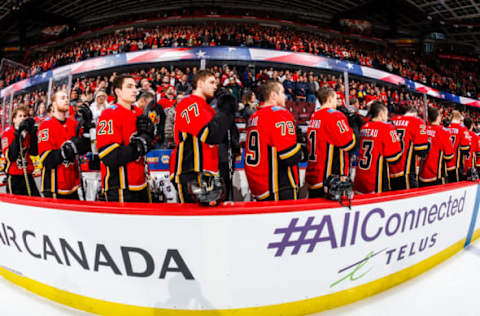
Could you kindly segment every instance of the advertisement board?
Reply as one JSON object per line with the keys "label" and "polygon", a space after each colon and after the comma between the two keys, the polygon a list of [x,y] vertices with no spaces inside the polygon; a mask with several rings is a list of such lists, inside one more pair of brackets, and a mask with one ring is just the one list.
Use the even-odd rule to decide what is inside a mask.
{"label": "advertisement board", "polygon": [[5,194],[0,199],[0,274],[19,285],[63,304],[100,314],[150,314],[154,311],[181,311],[185,313],[225,313],[271,315],[312,313],[352,302],[395,285],[419,274],[444,260],[463,248],[476,206],[477,184],[463,184],[444,190],[392,195],[388,197],[359,198],[350,209],[321,199],[291,203],[231,203],[212,210],[190,205],[156,205],[132,204],[125,208],[119,203],[79,202],[58,203],[52,202],[41,204],[39,199],[21,200],[17,198],[9,201]]}

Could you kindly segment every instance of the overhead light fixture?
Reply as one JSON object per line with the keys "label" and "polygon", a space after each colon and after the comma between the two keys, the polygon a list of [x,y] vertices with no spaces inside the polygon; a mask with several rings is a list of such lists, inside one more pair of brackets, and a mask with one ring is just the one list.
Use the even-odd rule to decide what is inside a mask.
{"label": "overhead light fixture", "polygon": [[440,21],[440,24],[443,25],[446,23],[444,21]]}
{"label": "overhead light fixture", "polygon": [[468,25],[467,28],[469,29],[473,29],[473,26],[472,25]]}
{"label": "overhead light fixture", "polygon": [[432,18],[429,14],[427,17],[428,20],[432,20]]}
{"label": "overhead light fixture", "polygon": [[460,27],[456,24],[452,25],[456,28]]}

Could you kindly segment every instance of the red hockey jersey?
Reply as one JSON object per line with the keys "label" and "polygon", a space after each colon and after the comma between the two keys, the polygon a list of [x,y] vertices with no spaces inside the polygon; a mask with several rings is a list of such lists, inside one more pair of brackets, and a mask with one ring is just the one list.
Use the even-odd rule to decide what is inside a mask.
{"label": "red hockey jersey", "polygon": [[429,125],[427,128],[427,134],[429,139],[430,149],[428,154],[421,164],[419,177],[422,182],[433,182],[439,180],[444,183],[445,178],[447,174],[447,168],[446,161],[453,159],[454,153],[449,131],[442,126],[438,125]]}
{"label": "red hockey jersey", "polygon": [[390,184],[390,175],[389,164],[398,161],[402,155],[401,146],[394,126],[388,123],[377,121],[370,121],[365,124],[360,131],[360,147],[359,151],[358,164],[355,177],[354,186],[355,191],[362,193],[379,193],[391,189]]}
{"label": "red hockey jersey", "polygon": [[[43,163],[50,153],[54,150],[60,150],[63,143],[76,135],[77,122],[71,118],[67,118],[62,122],[52,116],[40,124],[38,135],[38,148],[40,159],[40,163]],[[73,163],[60,163],[56,168],[47,170],[43,164],[42,169],[42,178],[41,191],[52,192],[54,197],[56,194],[67,195],[73,193],[79,188],[80,182],[80,178],[78,168],[78,160]]]}
{"label": "red hockey jersey", "polygon": [[342,175],[349,175],[349,161],[348,152],[355,147],[355,137],[353,132],[349,125],[346,117],[342,112],[331,109],[324,108],[315,112],[311,118],[307,132],[308,162],[306,173],[306,182],[310,189],[318,189],[323,187],[323,183],[331,174]]}
{"label": "red hockey jersey", "polygon": [[[99,158],[103,159],[118,147],[130,145],[130,138],[136,131],[136,118],[142,114],[142,110],[133,105],[130,110],[120,105],[116,104],[109,108],[105,109],[100,116],[98,122],[96,131],[97,135],[97,146],[99,149]],[[124,165],[120,165],[114,168],[110,168],[102,162],[101,166],[102,188],[106,191],[112,189],[126,189],[135,191],[139,191],[143,189],[147,186],[147,181],[145,175],[145,162],[143,157],[139,157],[136,161],[131,161]]]}
{"label": "red hockey jersey", "polygon": [[428,149],[428,139],[426,131],[426,125],[424,121],[417,117],[409,116],[405,116],[397,116],[392,119],[401,143],[402,155],[396,163],[390,165],[391,177],[395,178],[411,174],[416,174],[416,156],[414,152]]}
{"label": "red hockey jersey", "polygon": [[477,145],[478,147],[478,137],[474,132],[469,130],[468,133],[469,133],[470,147],[468,154],[463,156],[463,167],[464,165],[463,173],[466,174],[468,169],[475,167],[475,157],[478,150]]}
{"label": "red hockey jersey", "polygon": [[[23,175],[22,161],[20,155],[19,155],[15,161],[11,161],[9,156],[9,148],[12,143],[15,139],[15,129],[12,125],[5,130],[2,135],[2,151],[6,161],[5,169],[5,173],[11,175]],[[34,168],[32,161],[30,157],[30,135],[26,133],[26,138],[22,141],[22,145],[26,166],[26,170],[29,175],[33,172]]]}
{"label": "red hockey jersey", "polygon": [[247,137],[245,145],[245,170],[250,190],[253,196],[258,200],[263,200],[273,195],[275,200],[279,199],[278,194],[279,190],[289,188],[298,189],[298,166],[292,166],[282,165],[281,161],[290,157],[298,153],[301,149],[301,145],[297,143],[296,131],[292,114],[286,108],[279,106],[262,106],[255,113],[250,116],[247,126]]}
{"label": "red hockey jersey", "polygon": [[174,134],[176,146],[170,158],[170,173],[171,177],[176,183],[180,182],[179,176],[186,173],[207,172],[218,175],[218,145],[212,145],[205,143],[209,133],[208,124],[216,114],[215,110],[207,103],[205,99],[195,95],[191,95],[181,100],[176,108]]}
{"label": "red hockey jersey", "polygon": [[447,162],[447,170],[452,170],[461,168],[462,158],[462,151],[468,151],[470,143],[469,138],[469,134],[467,128],[463,124],[455,123],[451,123],[447,129],[450,135],[450,139],[453,146],[454,151],[454,155],[453,159]]}
{"label": "red hockey jersey", "polygon": [[478,134],[476,134],[476,146],[475,163],[475,167],[480,168],[480,135]]}

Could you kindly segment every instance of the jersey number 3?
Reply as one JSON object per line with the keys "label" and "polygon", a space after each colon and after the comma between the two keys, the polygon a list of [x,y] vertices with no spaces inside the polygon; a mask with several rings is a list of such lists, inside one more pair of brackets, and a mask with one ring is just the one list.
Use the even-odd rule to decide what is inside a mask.
{"label": "jersey number 3", "polygon": [[363,140],[361,144],[361,149],[364,150],[363,156],[364,157],[360,156],[361,157],[359,161],[359,167],[362,169],[367,170],[370,168],[372,160],[372,151],[374,144],[372,140]]}

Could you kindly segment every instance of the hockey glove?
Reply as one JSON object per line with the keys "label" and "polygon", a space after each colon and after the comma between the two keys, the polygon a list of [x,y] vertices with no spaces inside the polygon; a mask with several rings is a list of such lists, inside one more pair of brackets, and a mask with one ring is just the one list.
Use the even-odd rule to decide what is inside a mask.
{"label": "hockey glove", "polygon": [[150,138],[153,138],[155,134],[155,129],[154,125],[152,121],[149,117],[143,116],[138,116],[137,119],[136,123],[137,131],[137,135],[147,134]]}
{"label": "hockey glove", "polygon": [[77,148],[74,143],[73,139],[67,141],[63,143],[60,149],[60,152],[64,162],[72,162],[72,164],[75,160],[75,157],[77,153]]}
{"label": "hockey glove", "polygon": [[33,129],[35,125],[35,122],[33,118],[27,118],[21,122],[17,131],[18,135],[20,135],[24,130],[29,133],[32,133]]}
{"label": "hockey glove", "polygon": [[88,132],[92,126],[93,116],[93,115],[89,107],[84,104],[80,106],[78,110],[77,110],[80,117],[79,123],[80,122],[81,122],[84,129],[84,131]]}
{"label": "hockey glove", "polygon": [[152,139],[148,135],[144,134],[140,135],[132,135],[130,139],[130,145],[134,147],[136,151],[138,156],[136,157],[138,160],[138,157],[145,156],[146,154],[149,150],[149,144],[151,143]]}

